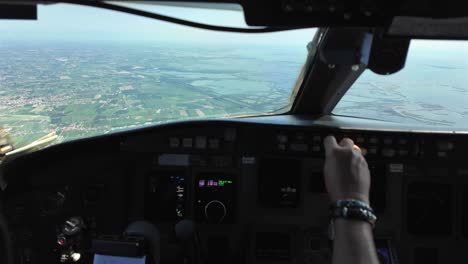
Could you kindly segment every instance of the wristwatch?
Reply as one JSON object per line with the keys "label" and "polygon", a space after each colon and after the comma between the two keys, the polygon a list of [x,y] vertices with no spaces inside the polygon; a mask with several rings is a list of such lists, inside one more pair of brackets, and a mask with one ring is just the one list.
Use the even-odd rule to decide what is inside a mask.
{"label": "wristwatch", "polygon": [[334,238],[334,229],[333,220],[338,218],[363,221],[368,222],[374,229],[377,218],[375,214],[373,209],[367,204],[361,201],[353,199],[347,199],[334,202],[330,205],[330,215],[331,219],[329,229],[329,236],[332,241]]}

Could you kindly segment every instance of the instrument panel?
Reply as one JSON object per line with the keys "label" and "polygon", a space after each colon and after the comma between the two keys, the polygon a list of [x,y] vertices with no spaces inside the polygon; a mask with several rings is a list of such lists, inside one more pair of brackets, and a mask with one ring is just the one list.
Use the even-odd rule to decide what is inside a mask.
{"label": "instrument panel", "polygon": [[467,175],[464,151],[468,145],[468,139],[465,135],[418,131],[390,131],[340,127],[332,122],[322,123],[311,120],[288,120],[289,117],[184,122],[63,144],[18,160],[4,171],[8,184],[4,197],[4,207],[13,235],[18,263],[60,263],[61,247],[56,243],[63,222],[73,216],[84,220],[87,239],[80,243],[81,263],[88,263],[92,254],[87,244],[89,240],[102,235],[119,236],[129,222],[140,220],[150,221],[159,228],[165,241],[173,243],[174,224],[184,219],[192,219],[196,224],[202,250],[208,263],[329,263],[332,250],[328,235],[328,200],[323,181],[323,138],[331,133],[338,138],[349,137],[364,150],[371,173],[371,203],[379,218],[375,232],[376,243],[382,263],[441,263],[456,259],[466,247],[468,199]]}

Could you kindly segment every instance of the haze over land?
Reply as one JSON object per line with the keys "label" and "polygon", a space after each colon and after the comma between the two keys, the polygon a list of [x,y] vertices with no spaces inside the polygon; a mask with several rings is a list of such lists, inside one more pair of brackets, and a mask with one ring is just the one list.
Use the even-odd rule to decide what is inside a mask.
{"label": "haze over land", "polygon": [[25,142],[55,130],[66,140],[107,133],[112,131],[144,126],[171,120],[195,118],[224,117],[235,115],[256,114],[274,112],[288,105],[291,92],[306,55],[306,49],[263,47],[240,48],[236,46],[210,46],[196,47],[185,44],[92,44],[54,43],[26,44],[16,43],[12,45],[0,45],[0,102],[0,124],[10,128],[15,137]]}
{"label": "haze over land", "polygon": [[[39,19],[35,21],[1,21],[0,64],[0,125],[8,127],[15,138],[22,144],[56,129],[62,140],[67,140],[149,125],[170,120],[215,117],[272,112],[288,105],[290,94],[307,53],[306,45],[314,37],[315,29],[265,34],[241,34],[216,32],[185,27],[112,11],[66,4],[39,5]],[[242,12],[132,4],[133,7],[203,23],[239,27],[246,26]]]}
{"label": "haze over land", "polygon": [[[105,43],[55,42],[28,43],[14,42],[0,44],[0,124],[8,128],[21,145],[31,141],[52,131],[57,131],[62,141],[150,125],[173,120],[262,114],[288,109],[291,92],[307,53],[305,46],[278,46],[198,45],[183,43]],[[338,105],[333,113],[338,114],[378,119],[393,122],[451,128],[468,126],[468,89],[466,85],[468,73],[468,61],[463,60],[468,55],[447,50],[436,54],[418,47],[416,43],[412,49],[405,70],[390,76],[380,76],[367,71],[354,85]]]}

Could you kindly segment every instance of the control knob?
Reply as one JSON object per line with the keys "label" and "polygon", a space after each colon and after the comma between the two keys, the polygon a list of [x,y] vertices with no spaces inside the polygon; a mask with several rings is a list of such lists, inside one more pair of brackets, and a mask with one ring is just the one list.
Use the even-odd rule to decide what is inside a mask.
{"label": "control knob", "polygon": [[68,219],[63,226],[62,231],[64,235],[69,236],[73,236],[78,234],[86,228],[85,224],[82,218],[80,217],[73,217],[69,219]]}
{"label": "control knob", "polygon": [[213,223],[218,223],[222,222],[225,217],[227,213],[227,211],[226,207],[223,202],[222,202],[218,200],[212,200],[205,205],[205,217],[208,222]]}

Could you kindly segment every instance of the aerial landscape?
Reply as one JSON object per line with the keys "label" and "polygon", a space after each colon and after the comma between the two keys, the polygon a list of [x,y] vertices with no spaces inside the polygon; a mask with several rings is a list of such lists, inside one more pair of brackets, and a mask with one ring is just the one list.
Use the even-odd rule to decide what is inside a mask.
{"label": "aerial landscape", "polygon": [[[56,132],[59,136],[56,143],[176,120],[254,115],[283,112],[289,109],[292,91],[307,54],[306,47],[263,46],[205,45],[201,47],[183,43],[120,44],[102,43],[71,43],[49,42],[29,44],[12,42],[0,45],[0,125],[10,133],[18,146],[24,145],[51,132]],[[334,114],[369,118],[393,122],[463,130],[468,124],[468,88],[464,87],[467,70],[467,62],[457,61],[464,56],[446,52],[443,59],[420,50],[410,54],[405,69],[393,75],[382,76],[366,71],[343,98],[334,110]]]}
{"label": "aerial landscape", "polygon": [[195,47],[188,45],[149,44],[119,45],[114,44],[58,43],[25,44],[16,43],[0,45],[0,121],[0,125],[7,129],[20,146],[53,131],[59,135],[59,142],[133,128],[147,126],[162,122],[185,119],[223,117],[278,112],[289,105],[292,90],[307,53],[305,45],[300,49],[277,47],[249,47],[245,49],[234,46],[213,46]]}
{"label": "aerial landscape", "polygon": [[[292,93],[308,53],[306,48],[316,31],[311,29],[255,35],[221,33],[171,25],[117,13],[64,4],[39,6],[39,20],[30,22],[14,21],[0,23],[0,30],[3,34],[0,43],[0,128],[6,129],[18,148],[46,135],[57,133],[56,143],[178,120],[227,117],[281,113],[289,110],[294,98]],[[468,130],[468,85],[468,46],[465,42],[412,40],[405,68],[399,72],[388,76],[377,75],[368,70],[356,81],[334,109],[332,114],[374,119],[403,124],[458,130]],[[192,18],[202,22],[214,24],[222,22],[232,26],[246,26],[241,12],[150,6],[145,6],[148,10],[165,11],[176,16]]]}

